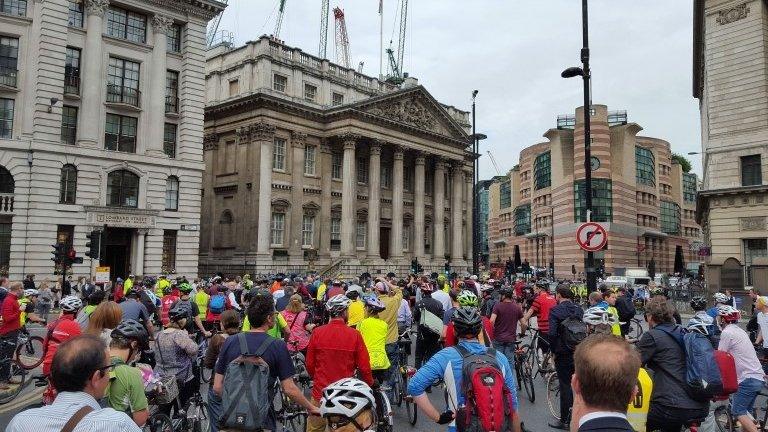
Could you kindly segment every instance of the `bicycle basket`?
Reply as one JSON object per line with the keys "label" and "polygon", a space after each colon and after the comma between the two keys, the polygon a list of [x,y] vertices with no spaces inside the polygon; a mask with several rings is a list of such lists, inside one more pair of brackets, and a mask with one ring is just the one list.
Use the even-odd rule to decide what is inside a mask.
{"label": "bicycle basket", "polygon": [[163,405],[171,403],[178,397],[179,391],[178,384],[175,375],[171,375],[169,376],[163,376],[159,378],[159,387],[154,399],[155,403],[159,405]]}

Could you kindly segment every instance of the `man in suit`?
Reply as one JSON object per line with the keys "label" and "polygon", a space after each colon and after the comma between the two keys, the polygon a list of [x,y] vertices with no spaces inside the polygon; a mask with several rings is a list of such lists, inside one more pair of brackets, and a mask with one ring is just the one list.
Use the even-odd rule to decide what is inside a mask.
{"label": "man in suit", "polygon": [[637,393],[637,378],[641,363],[639,354],[624,339],[608,334],[593,334],[579,344],[574,354],[575,370],[571,383],[574,399],[570,429],[573,432],[599,431],[604,432],[633,432],[633,428],[628,421],[626,416],[628,405]]}

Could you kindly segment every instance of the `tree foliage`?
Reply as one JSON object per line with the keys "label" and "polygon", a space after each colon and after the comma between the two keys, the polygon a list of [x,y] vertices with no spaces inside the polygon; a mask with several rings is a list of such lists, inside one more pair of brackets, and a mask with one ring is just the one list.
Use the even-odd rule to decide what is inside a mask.
{"label": "tree foliage", "polygon": [[683,172],[688,173],[691,171],[692,166],[690,161],[684,156],[678,153],[673,153],[671,157],[671,159],[681,165]]}

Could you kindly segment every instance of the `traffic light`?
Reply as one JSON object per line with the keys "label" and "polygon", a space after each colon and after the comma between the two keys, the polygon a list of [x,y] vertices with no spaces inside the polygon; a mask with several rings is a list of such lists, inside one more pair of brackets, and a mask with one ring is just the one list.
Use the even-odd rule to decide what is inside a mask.
{"label": "traffic light", "polygon": [[100,248],[101,232],[94,230],[87,234],[86,237],[89,241],[85,245],[88,250],[85,253],[85,255],[93,259],[98,259],[99,257]]}
{"label": "traffic light", "polygon": [[57,265],[63,262],[66,255],[66,247],[64,243],[60,242],[51,246],[55,249],[50,253],[54,256],[50,259],[55,262]]}

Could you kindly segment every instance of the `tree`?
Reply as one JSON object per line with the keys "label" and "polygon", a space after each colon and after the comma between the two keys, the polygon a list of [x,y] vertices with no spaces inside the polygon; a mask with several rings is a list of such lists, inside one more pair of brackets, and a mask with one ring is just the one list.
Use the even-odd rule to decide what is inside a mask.
{"label": "tree", "polygon": [[692,167],[691,163],[687,158],[682,155],[678,153],[673,153],[671,157],[672,161],[677,163],[681,165],[683,172],[688,173],[691,171]]}

